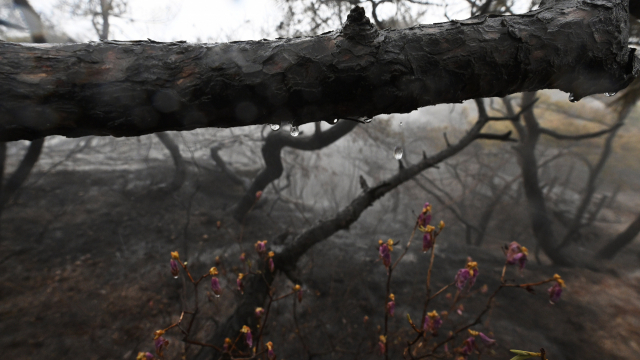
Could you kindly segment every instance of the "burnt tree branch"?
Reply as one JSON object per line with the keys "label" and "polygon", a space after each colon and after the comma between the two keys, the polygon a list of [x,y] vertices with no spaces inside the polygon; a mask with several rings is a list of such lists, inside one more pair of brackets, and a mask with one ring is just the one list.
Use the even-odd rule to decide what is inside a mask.
{"label": "burnt tree branch", "polygon": [[424,106],[551,88],[573,93],[575,100],[594,93],[615,92],[626,87],[638,72],[640,62],[628,46],[629,13],[627,1],[564,0],[526,14],[509,16],[481,15],[467,20],[419,26],[401,30],[376,30],[359,6],[352,10],[343,28],[312,37],[212,44],[162,43],[151,41],[136,41],[40,46],[0,42],[0,141],[33,139],[55,134],[73,137],[89,135],[133,136],[170,130],[188,130],[205,127],[231,127],[292,121],[295,125],[336,118],[370,117],[384,113],[406,113]]}
{"label": "burnt tree branch", "polygon": [[[277,252],[274,259],[277,270],[286,273],[290,273],[294,270],[299,259],[310,249],[315,245],[341,230],[347,229],[358,219],[360,215],[376,201],[396,188],[422,172],[455,155],[477,139],[482,129],[488,121],[483,102],[478,102],[480,116],[478,120],[470,130],[458,142],[447,147],[433,156],[424,158],[419,162],[410,166],[400,169],[399,172],[365,191],[352,200],[350,204],[336,213],[332,218],[320,221],[306,229],[281,250]],[[233,337],[237,335],[243,325],[255,323],[255,317],[254,312],[256,307],[262,306],[267,296],[267,291],[275,278],[272,273],[267,273],[264,278],[255,276],[250,284],[245,285],[245,294],[240,302],[233,315],[229,317],[208,343],[219,344],[223,342],[226,337]],[[210,359],[214,350],[207,348],[203,348],[195,359]]]}
{"label": "burnt tree branch", "polygon": [[284,169],[281,157],[281,152],[284,147],[289,147],[298,150],[312,151],[321,149],[331,144],[339,139],[353,130],[358,123],[353,121],[340,121],[329,129],[321,132],[316,131],[313,135],[305,137],[293,137],[284,132],[271,132],[266,138],[262,150],[263,158],[265,162],[265,166],[256,177],[250,185],[243,196],[235,206],[233,212],[233,216],[237,221],[241,221],[254,203],[256,192],[262,191],[271,183],[279,178],[282,174]]}

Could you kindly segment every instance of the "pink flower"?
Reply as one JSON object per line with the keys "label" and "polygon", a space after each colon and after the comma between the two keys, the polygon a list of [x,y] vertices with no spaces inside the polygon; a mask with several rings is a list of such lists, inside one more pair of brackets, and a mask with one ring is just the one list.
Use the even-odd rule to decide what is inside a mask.
{"label": "pink flower", "polygon": [[258,253],[259,254],[261,255],[266,253],[266,245],[267,241],[265,240],[263,241],[257,241],[255,244],[255,248]]}
{"label": "pink flower", "polygon": [[432,232],[425,232],[423,236],[423,247],[422,245],[423,252],[427,252],[428,251],[432,248],[434,244],[433,239]]}
{"label": "pink flower", "polygon": [[391,260],[390,250],[387,244],[381,244],[379,248],[379,255],[382,260],[385,267],[387,268],[390,266]]}
{"label": "pink flower", "polygon": [[475,345],[475,338],[473,337],[469,337],[464,341],[462,347],[458,350],[461,355],[463,359],[467,359],[469,355],[473,352]]}
{"label": "pink flower", "polygon": [[394,294],[390,294],[389,299],[390,297],[390,301],[388,302],[386,307],[388,312],[390,316],[394,316],[396,304],[395,302],[395,298]]}
{"label": "pink flower", "polygon": [[518,263],[521,270],[525,267],[527,260],[528,251],[526,247],[522,246],[515,241],[508,245],[506,254],[507,260],[507,264],[512,265]]}
{"label": "pink flower", "polygon": [[212,277],[211,282],[211,287],[213,292],[216,296],[220,296],[222,294],[222,290],[218,279],[217,277]]}
{"label": "pink flower", "polygon": [[490,346],[494,345],[496,341],[495,340],[490,338],[483,333],[481,332],[480,331],[479,336],[480,338],[486,346]]}
{"label": "pink flower", "polygon": [[273,258],[269,258],[268,263],[269,268],[270,272],[273,272],[275,270],[275,266]]}
{"label": "pink flower", "polygon": [[178,277],[179,273],[179,265],[177,261],[173,259],[171,259],[170,262],[171,273],[174,277]]}
{"label": "pink flower", "polygon": [[425,318],[423,329],[425,331],[429,331],[432,333],[437,333],[438,329],[439,329],[443,322],[441,318],[438,314],[436,310],[433,311],[428,313],[426,317]]}
{"label": "pink flower", "polygon": [[163,337],[161,336],[155,340],[155,346],[156,352],[161,358],[163,355],[163,351],[165,350],[169,343],[170,342]]}
{"label": "pink flower", "polygon": [[237,288],[239,292],[243,294],[244,290],[244,286],[243,282],[244,274],[240,273],[238,274],[237,283]]}
{"label": "pink flower", "polygon": [[261,318],[265,311],[262,307],[259,307],[255,309],[255,315],[258,319]]}
{"label": "pink flower", "polygon": [[556,282],[552,287],[548,289],[550,303],[553,304],[557,303],[559,301],[565,285],[564,281],[560,278],[560,276],[556,274],[553,278],[557,281]]}
{"label": "pink flower", "polygon": [[245,334],[245,340],[248,346],[252,348],[253,342],[251,331],[249,327],[245,325],[242,327],[241,332]]}
{"label": "pink flower", "polygon": [[468,288],[471,288],[474,284],[479,273],[478,268],[476,262],[468,262],[465,268],[459,270],[455,278],[456,285],[461,292],[468,284]]}
{"label": "pink flower", "polygon": [[273,344],[272,342],[268,342],[266,345],[268,350],[267,352],[267,356],[269,360],[275,360],[276,358],[275,352],[274,352],[273,348]]}

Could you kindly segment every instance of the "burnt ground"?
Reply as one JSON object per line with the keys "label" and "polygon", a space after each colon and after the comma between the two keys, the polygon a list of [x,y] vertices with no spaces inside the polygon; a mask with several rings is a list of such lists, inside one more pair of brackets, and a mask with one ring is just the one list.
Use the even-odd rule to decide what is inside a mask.
{"label": "burnt ground", "polygon": [[[231,288],[240,265],[238,256],[242,247],[255,259],[251,246],[257,240],[269,239],[271,245],[284,231],[300,232],[312,216],[302,217],[296,207],[280,203],[274,206],[268,201],[248,216],[241,241],[237,242],[242,227],[224,213],[242,192],[219,173],[206,171],[172,195],[150,190],[162,179],[170,180],[172,168],[156,165],[140,170],[96,171],[55,171],[21,191],[19,198],[7,207],[2,218],[0,254],[0,348],[7,359],[134,359],[138,351],[152,351],[152,332],[175,321],[186,298],[181,290],[185,278],[175,279],[169,274],[169,251],[178,250],[197,274],[206,272],[218,255],[222,258],[224,294],[218,299],[201,293],[202,315],[196,323],[197,339],[203,341],[233,309],[239,295]],[[636,359],[640,349],[640,269],[637,263],[637,242],[617,262],[596,264],[587,269],[562,268],[530,262],[521,277],[511,268],[507,276],[521,282],[538,281],[559,272],[569,285],[561,302],[555,305],[548,304],[545,285],[532,295],[520,289],[503,289],[482,325],[473,328],[494,336],[498,342],[490,354],[482,354],[482,358],[508,359],[508,349],[536,350],[544,346],[552,360],[589,359]],[[294,305],[291,297],[273,305],[264,340],[273,341],[280,359],[382,358],[375,351],[383,319],[386,273],[377,257],[376,240],[392,236],[404,244],[410,233],[411,218],[373,227],[376,218],[367,212],[350,231],[341,232],[315,247],[299,264],[297,275],[303,281],[305,296],[302,303]],[[481,273],[474,290],[488,284],[489,293],[475,292],[463,302],[463,314],[451,313],[450,322],[457,326],[473,320],[498,282],[503,260],[498,246],[509,239],[499,238],[482,249],[465,246],[456,227],[451,225],[440,237],[433,277],[434,289],[449,283],[470,255],[479,265]],[[391,358],[401,358],[403,339],[412,335],[405,316],[407,312],[418,322],[424,301],[427,258],[416,241],[394,274],[390,287],[398,305],[395,316],[389,321]],[[166,358],[179,359],[185,348],[176,331],[166,334],[171,343]],[[444,296],[431,303],[429,310],[449,310],[451,301]],[[280,293],[286,292],[293,284],[281,275],[275,285]],[[186,349],[187,359],[198,350],[192,346]],[[216,229],[216,221],[222,221],[222,229]],[[446,337],[446,327],[438,339]],[[510,226],[507,221],[495,226]]]}

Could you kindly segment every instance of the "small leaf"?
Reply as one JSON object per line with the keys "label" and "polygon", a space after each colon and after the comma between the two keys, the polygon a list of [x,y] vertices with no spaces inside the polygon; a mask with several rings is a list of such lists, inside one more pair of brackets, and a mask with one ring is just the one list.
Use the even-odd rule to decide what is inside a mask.
{"label": "small leaf", "polygon": [[509,350],[512,352],[518,355],[509,360],[523,360],[528,359],[534,357],[540,357],[541,355],[540,353],[536,353],[532,352],[517,350]]}

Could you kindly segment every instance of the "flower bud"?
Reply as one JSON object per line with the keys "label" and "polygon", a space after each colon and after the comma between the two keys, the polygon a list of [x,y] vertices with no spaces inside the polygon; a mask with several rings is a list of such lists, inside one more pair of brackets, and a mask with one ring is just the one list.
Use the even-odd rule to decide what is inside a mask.
{"label": "flower bud", "polygon": [[154,340],[156,340],[162,336],[163,334],[164,336],[165,331],[163,330],[157,330],[154,334]]}
{"label": "flower bud", "polygon": [[241,262],[245,262],[246,260],[246,254],[243,252],[240,256],[240,260]]}
{"label": "flower bud", "polygon": [[253,344],[251,331],[249,327],[245,325],[242,327],[241,332],[245,334],[245,340],[248,346],[251,347],[252,347]]}
{"label": "flower bud", "polygon": [[229,338],[225,338],[224,344],[223,347],[223,352],[228,352],[230,349],[232,345],[232,340]]}
{"label": "flower bud", "polygon": [[273,348],[273,344],[271,341],[266,344],[268,350],[267,352],[267,356],[269,360],[275,360],[276,358],[275,352],[274,352]]}
{"label": "flower bud", "polygon": [[219,281],[217,277],[212,277],[211,282],[211,287],[213,292],[216,296],[220,296],[222,293],[222,289],[220,285]]}
{"label": "flower bud", "polygon": [[216,267],[212,267],[209,271],[209,273],[211,276],[215,276],[219,273]]}
{"label": "flower bud", "polygon": [[256,317],[259,318],[261,318],[265,311],[262,307],[257,307],[254,312]]}
{"label": "flower bud", "polygon": [[155,347],[157,355],[161,357],[163,356],[163,353],[166,348],[169,344],[169,341],[162,337],[160,337],[155,340]]}
{"label": "flower bud", "polygon": [[153,360],[154,358],[154,357],[151,353],[147,352],[139,352],[136,358],[136,360]]}
{"label": "flower bud", "polygon": [[222,224],[221,221],[217,221],[216,224],[216,226],[218,230],[220,229]]}
{"label": "flower bud", "polygon": [[256,202],[260,199],[262,195],[262,191],[257,191],[255,195],[255,200]]}
{"label": "flower bud", "polygon": [[179,275],[179,266],[177,261],[173,259],[171,259],[170,262],[171,273],[176,279]]}
{"label": "flower bud", "polygon": [[171,257],[174,261],[175,260],[179,261],[179,254],[176,250],[175,252],[171,252]]}
{"label": "flower bud", "polygon": [[240,293],[243,294],[244,290],[244,286],[243,282],[244,274],[240,273],[238,274],[237,283],[237,288]]}

